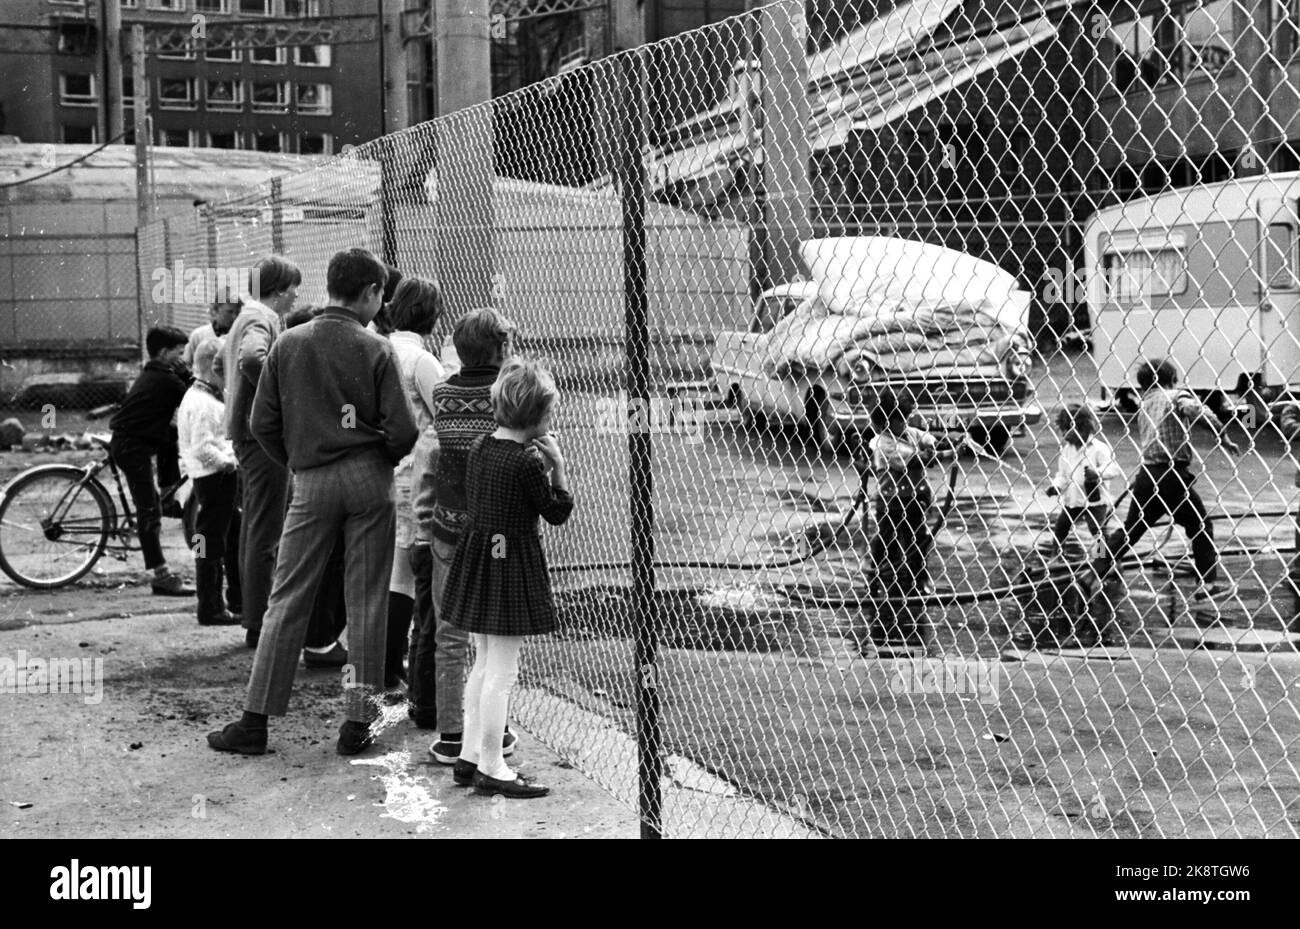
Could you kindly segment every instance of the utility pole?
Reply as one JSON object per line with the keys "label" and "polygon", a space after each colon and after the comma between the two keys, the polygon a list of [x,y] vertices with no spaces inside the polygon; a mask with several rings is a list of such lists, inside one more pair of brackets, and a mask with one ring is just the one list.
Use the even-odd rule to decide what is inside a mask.
{"label": "utility pole", "polygon": [[385,134],[406,129],[410,124],[409,99],[407,87],[407,64],[403,30],[402,0],[380,0],[381,50],[383,90],[383,112],[382,129]]}
{"label": "utility pole", "polygon": [[144,26],[136,23],[132,29],[131,53],[133,74],[135,155],[137,206],[137,231],[142,230],[151,218],[148,165],[148,151],[149,135],[148,124],[149,88],[146,73],[146,55]]}
{"label": "utility pole", "polygon": [[104,89],[101,95],[103,110],[103,142],[118,138],[124,132],[124,118],[122,92],[121,11],[120,0],[100,0],[100,21],[102,25],[103,40],[100,47],[103,58],[102,70]]}
{"label": "utility pole", "polygon": [[434,186],[436,252],[439,280],[444,289],[451,318],[457,318],[469,310],[494,304],[492,275],[495,264],[493,191],[494,171],[494,120],[491,106],[491,81],[489,0],[446,0],[437,4],[433,21],[435,88],[435,116],[439,117],[435,137],[436,155],[430,179]]}
{"label": "utility pole", "polygon": [[744,63],[746,70],[742,80],[744,122],[751,145],[751,271],[751,295],[805,273],[800,253],[801,242],[811,237],[808,123],[809,111],[806,47],[807,26],[804,12],[787,13],[788,5],[775,5],[765,10],[762,0],[748,0],[753,59]]}

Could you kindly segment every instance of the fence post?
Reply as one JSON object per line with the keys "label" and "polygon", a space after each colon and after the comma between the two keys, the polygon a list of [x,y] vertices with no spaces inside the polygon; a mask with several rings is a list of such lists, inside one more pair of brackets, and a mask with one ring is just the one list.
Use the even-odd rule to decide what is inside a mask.
{"label": "fence post", "polygon": [[397,266],[396,217],[397,187],[398,177],[394,160],[395,153],[392,137],[383,137],[378,142],[377,148],[379,157],[380,181],[381,259],[390,266]]}
{"label": "fence post", "polygon": [[273,254],[283,254],[284,248],[282,199],[282,180],[279,176],[271,179],[271,222],[272,250]]}
{"label": "fence post", "polygon": [[662,838],[660,699],[658,691],[658,614],[654,600],[652,462],[650,435],[642,413],[649,407],[649,334],[648,330],[645,145],[647,139],[642,54],[627,54],[618,61],[622,102],[619,129],[619,168],[623,239],[623,284],[627,372],[631,569],[631,616],[635,633],[639,807],[642,838]]}

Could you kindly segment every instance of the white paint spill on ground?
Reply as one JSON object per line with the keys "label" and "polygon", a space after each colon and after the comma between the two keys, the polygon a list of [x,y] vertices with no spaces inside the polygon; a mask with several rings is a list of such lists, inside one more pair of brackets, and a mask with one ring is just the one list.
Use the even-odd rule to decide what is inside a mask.
{"label": "white paint spill on ground", "polygon": [[391,818],[403,823],[414,824],[418,833],[425,833],[440,821],[447,811],[446,805],[429,791],[430,782],[424,775],[410,773],[410,754],[405,751],[394,751],[372,759],[353,759],[350,764],[382,767],[383,771],[373,777],[385,786],[386,794],[383,804],[385,811],[381,816]]}
{"label": "white paint spill on ground", "polygon": [[371,703],[378,709],[378,715],[370,725],[369,733],[372,738],[376,738],[386,730],[395,726],[407,719],[409,703],[404,700],[395,705],[387,704],[380,699],[372,698]]}

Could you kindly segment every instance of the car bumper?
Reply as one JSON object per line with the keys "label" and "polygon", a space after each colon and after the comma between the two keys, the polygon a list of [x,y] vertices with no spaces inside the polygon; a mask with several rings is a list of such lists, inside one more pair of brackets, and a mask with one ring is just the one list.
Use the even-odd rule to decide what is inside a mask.
{"label": "car bumper", "polygon": [[[964,432],[976,424],[986,427],[1001,425],[1012,431],[1042,422],[1044,415],[1043,409],[1035,400],[1022,403],[978,406],[955,406],[936,408],[920,408],[915,412],[914,422],[935,433]],[[870,413],[867,408],[840,400],[831,400],[831,406],[835,421],[842,431],[871,432]]]}

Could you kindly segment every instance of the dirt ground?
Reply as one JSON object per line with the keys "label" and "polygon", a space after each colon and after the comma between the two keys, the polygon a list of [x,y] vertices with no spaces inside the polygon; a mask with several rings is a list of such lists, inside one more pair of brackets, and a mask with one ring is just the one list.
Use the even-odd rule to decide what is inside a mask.
{"label": "dirt ground", "polygon": [[31,626],[0,608],[8,620],[0,636],[0,656],[103,659],[102,699],[93,694],[0,694],[0,837],[636,837],[636,816],[522,730],[514,763],[553,788],[552,796],[531,802],[479,796],[452,784],[450,770],[427,759],[429,734],[416,729],[398,709],[380,737],[378,746],[350,759],[333,750],[342,711],[341,683],[335,672],[300,670],[289,715],[272,723],[269,754],[257,758],[216,754],[205,745],[204,734],[238,717],[252,653],[243,645],[241,629],[205,628],[139,589],[114,597],[114,610],[131,616],[79,615],[70,596]]}

